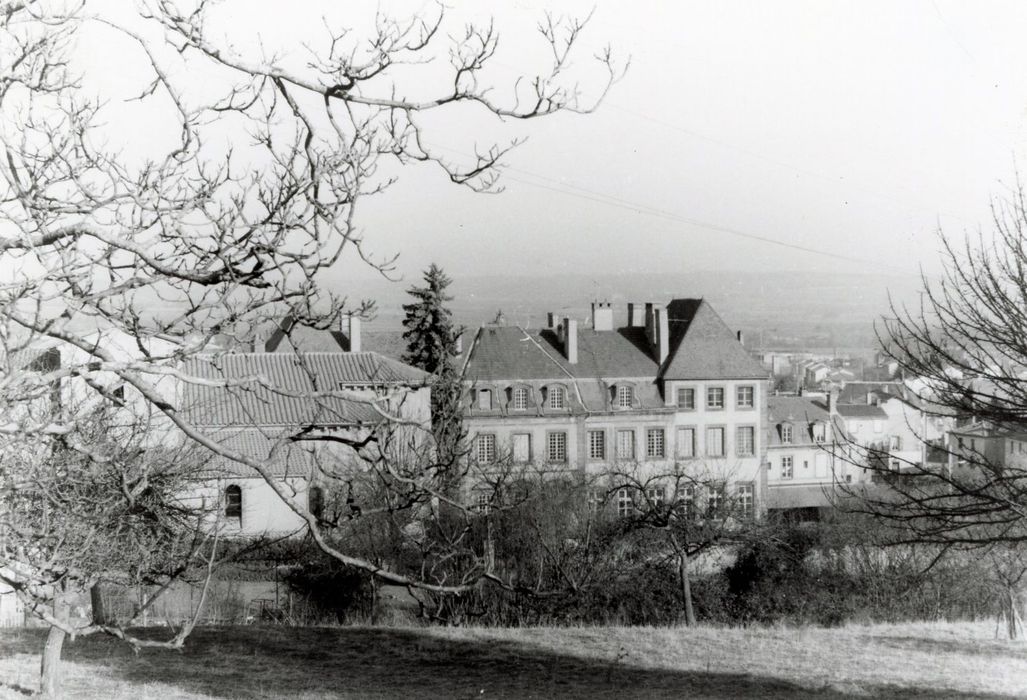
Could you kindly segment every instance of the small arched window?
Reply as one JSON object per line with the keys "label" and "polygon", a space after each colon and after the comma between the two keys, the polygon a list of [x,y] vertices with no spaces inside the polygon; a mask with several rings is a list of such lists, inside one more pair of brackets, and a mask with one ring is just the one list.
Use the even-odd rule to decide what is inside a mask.
{"label": "small arched window", "polygon": [[512,409],[516,411],[523,411],[527,410],[529,401],[529,391],[528,387],[522,386],[518,386],[513,389],[512,400]]}
{"label": "small arched window", "polygon": [[310,486],[307,493],[308,507],[308,512],[317,518],[322,518],[324,510],[324,493],[322,488],[318,486]]}
{"label": "small arched window", "polygon": [[634,398],[634,394],[633,387],[626,385],[620,385],[616,387],[615,402],[615,406],[620,409],[628,409],[633,406]]}
{"label": "small arched window", "polygon": [[225,516],[227,520],[233,521],[237,524],[241,525],[242,513],[242,491],[240,486],[233,484],[226,487],[224,495],[225,499]]}
{"label": "small arched window", "polygon": [[548,395],[548,407],[551,409],[564,409],[566,405],[566,398],[564,386],[553,386],[549,388]]}

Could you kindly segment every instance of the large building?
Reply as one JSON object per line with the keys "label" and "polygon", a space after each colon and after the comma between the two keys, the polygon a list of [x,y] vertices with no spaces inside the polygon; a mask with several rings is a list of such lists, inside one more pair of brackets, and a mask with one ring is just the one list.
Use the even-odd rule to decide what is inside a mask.
{"label": "large building", "polygon": [[[676,299],[664,307],[653,303],[627,305],[627,324],[615,326],[613,308],[607,303],[593,304],[590,327],[579,328],[577,320],[550,314],[548,327],[537,331],[516,326],[482,325],[467,350],[462,373],[469,400],[465,423],[471,442],[472,456],[480,465],[503,460],[598,476],[631,467],[652,474],[688,471],[698,483],[705,484],[708,499],[720,498],[726,488],[749,510],[760,509],[765,489],[764,455],[768,374],[749,354],[711,306],[701,299]],[[683,498],[683,494],[663,493],[660,498]]]}

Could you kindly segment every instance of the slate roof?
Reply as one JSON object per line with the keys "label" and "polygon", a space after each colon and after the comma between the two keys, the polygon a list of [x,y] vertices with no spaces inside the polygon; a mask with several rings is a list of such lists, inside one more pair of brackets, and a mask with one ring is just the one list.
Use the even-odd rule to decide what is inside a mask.
{"label": "slate roof", "polygon": [[[516,326],[485,325],[477,332],[464,369],[464,378],[470,381],[645,378],[654,381],[661,373],[642,327],[625,327],[611,331],[577,330],[578,363],[568,364],[555,330],[529,330]],[[668,306],[670,335],[669,358],[661,376],[671,379],[690,379],[767,378],[767,371],[746,352],[732,332],[707,303],[700,299],[678,299]]]}
{"label": "slate roof", "polygon": [[733,333],[709,304],[702,299],[675,299],[667,307],[670,335],[669,358],[662,374],[665,379],[750,378],[763,379],[768,376],[767,371],[749,355]]}
{"label": "slate roof", "polygon": [[401,385],[416,386],[427,381],[429,374],[372,352],[356,353],[233,353],[195,356],[183,364],[182,371],[189,376],[208,379],[230,379],[240,381],[239,386],[229,389],[185,382],[182,391],[182,409],[194,423],[206,426],[267,426],[312,423],[322,425],[364,425],[380,423],[382,417],[367,403],[335,397],[317,398],[285,395],[337,390],[341,386]]}
{"label": "slate roof", "polygon": [[[834,425],[826,405],[822,400],[801,396],[769,396],[768,401],[769,446],[813,446],[817,444],[813,438],[811,423],[820,422],[827,424],[826,431],[828,441],[834,439],[832,427]],[[779,426],[782,423],[791,423],[793,426],[791,442],[782,443]]]}
{"label": "slate roof", "polygon": [[838,414],[846,418],[881,419],[887,419],[887,413],[879,406],[864,404],[838,404],[837,407]]}

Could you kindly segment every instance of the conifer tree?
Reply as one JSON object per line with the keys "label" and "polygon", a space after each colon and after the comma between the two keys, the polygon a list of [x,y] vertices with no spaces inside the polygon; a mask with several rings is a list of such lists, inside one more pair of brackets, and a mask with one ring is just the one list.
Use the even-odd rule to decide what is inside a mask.
{"label": "conifer tree", "polygon": [[453,298],[445,293],[452,280],[433,262],[424,275],[425,287],[412,287],[406,291],[418,301],[403,305],[405,316],[403,324],[406,329],[403,334],[409,348],[403,359],[410,364],[433,374],[441,374],[451,369],[456,352],[456,341],[462,329],[454,326],[451,312],[447,305]]}

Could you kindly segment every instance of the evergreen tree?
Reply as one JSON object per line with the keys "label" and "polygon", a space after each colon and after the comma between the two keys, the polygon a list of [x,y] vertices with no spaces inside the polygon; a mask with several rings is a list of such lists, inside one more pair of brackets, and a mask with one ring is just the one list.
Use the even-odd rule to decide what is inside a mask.
{"label": "evergreen tree", "polygon": [[459,370],[456,366],[457,340],[464,328],[454,325],[447,304],[453,298],[445,293],[452,280],[434,262],[424,274],[425,287],[411,287],[407,292],[417,300],[403,306],[406,315],[403,324],[406,329],[403,335],[409,349],[404,357],[405,361],[434,375],[432,386],[432,424],[435,443],[435,456],[440,470],[446,473],[444,489],[453,488],[460,481],[459,462],[466,448],[463,442],[462,392]]}
{"label": "evergreen tree", "polygon": [[403,359],[410,364],[433,374],[441,374],[452,368],[453,360],[456,354],[456,341],[462,330],[453,324],[451,313],[446,304],[453,299],[445,293],[452,280],[434,262],[424,274],[425,286],[408,288],[407,292],[417,300],[413,303],[404,305],[405,318],[403,324],[406,329],[403,334],[409,348]]}

